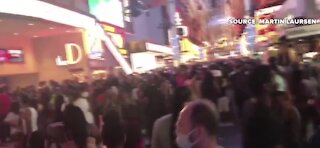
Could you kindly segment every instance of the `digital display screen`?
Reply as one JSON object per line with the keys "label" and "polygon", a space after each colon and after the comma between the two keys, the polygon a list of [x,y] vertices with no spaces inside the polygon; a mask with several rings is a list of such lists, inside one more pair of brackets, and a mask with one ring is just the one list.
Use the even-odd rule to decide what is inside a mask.
{"label": "digital display screen", "polygon": [[124,20],[122,2],[119,0],[90,0],[88,1],[89,5],[90,13],[95,16],[96,16],[99,21],[107,23],[123,28],[124,26]]}
{"label": "digital display screen", "polygon": [[17,63],[24,62],[24,55],[22,50],[9,49],[8,51],[7,49],[7,52],[9,56],[9,57],[8,61],[13,63]]}
{"label": "digital display screen", "polygon": [[0,62],[16,63],[20,63],[24,62],[24,55],[23,50],[17,49],[0,49]]}
{"label": "digital display screen", "polygon": [[0,62],[6,62],[7,60],[7,52],[6,51],[8,50],[0,49]]}

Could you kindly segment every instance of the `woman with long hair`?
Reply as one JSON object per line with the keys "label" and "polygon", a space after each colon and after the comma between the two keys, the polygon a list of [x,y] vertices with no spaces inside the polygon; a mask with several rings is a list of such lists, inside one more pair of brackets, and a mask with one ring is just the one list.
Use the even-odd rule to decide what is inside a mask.
{"label": "woman with long hair", "polygon": [[72,140],[78,148],[86,148],[87,146],[88,131],[87,130],[87,123],[84,115],[81,109],[73,105],[68,105],[64,111],[63,122],[65,130],[65,134],[68,139],[66,140]]}

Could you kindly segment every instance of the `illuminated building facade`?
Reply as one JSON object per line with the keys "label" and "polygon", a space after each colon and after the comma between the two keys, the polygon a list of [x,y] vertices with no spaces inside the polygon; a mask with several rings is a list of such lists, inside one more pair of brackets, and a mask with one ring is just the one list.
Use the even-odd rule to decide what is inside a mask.
{"label": "illuminated building facade", "polygon": [[[87,0],[42,0],[44,1],[32,0],[28,1],[22,0],[0,1],[0,74],[1,80],[5,79],[8,84],[12,89],[18,86],[25,86],[35,84],[40,81],[56,80],[61,81],[68,79],[77,79],[80,81],[91,80],[93,73],[97,70],[106,70],[117,65],[121,67],[128,74],[132,73],[131,67],[120,52],[123,46],[123,37],[118,36],[114,37],[106,32],[106,27],[98,24],[102,21],[95,19],[97,18],[106,19],[109,24],[123,28],[124,24],[107,16],[113,15],[94,17],[91,11]],[[110,28],[108,33],[120,34],[116,29],[113,33]],[[121,1],[111,3],[122,6]],[[106,59],[108,53],[111,57]],[[101,9],[93,12],[98,13]]]}

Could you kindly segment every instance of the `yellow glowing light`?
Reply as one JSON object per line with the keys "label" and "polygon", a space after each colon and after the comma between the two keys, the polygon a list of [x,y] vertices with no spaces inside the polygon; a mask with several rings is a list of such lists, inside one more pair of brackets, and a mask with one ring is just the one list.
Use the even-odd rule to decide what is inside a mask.
{"label": "yellow glowing light", "polygon": [[240,53],[245,56],[247,56],[251,53],[250,52],[248,49],[249,42],[248,44],[246,37],[243,35],[240,39],[239,43],[240,45]]}
{"label": "yellow glowing light", "polygon": [[196,56],[200,54],[199,51],[199,47],[192,43],[189,39],[185,38],[186,39],[182,39],[181,44],[181,50],[183,53],[181,54],[188,56]]}
{"label": "yellow glowing light", "polygon": [[268,37],[266,36],[257,36],[256,41],[257,42],[261,42],[269,40],[268,39]]}
{"label": "yellow glowing light", "polygon": [[80,31],[82,32],[82,36],[84,48],[85,54],[88,54],[86,55],[90,54],[90,48],[91,42],[90,44],[90,39],[88,31]]}
{"label": "yellow glowing light", "polygon": [[103,49],[101,40],[102,40],[99,36],[95,35],[94,34],[94,33],[87,31],[83,31],[83,37],[84,49],[87,55],[90,55],[92,53],[103,53],[104,51]]}
{"label": "yellow glowing light", "polygon": [[267,49],[270,51],[278,51],[278,48],[270,47]]}
{"label": "yellow glowing light", "polygon": [[127,54],[129,52],[125,49],[119,49],[119,52],[122,54]]}
{"label": "yellow glowing light", "polygon": [[[57,56],[56,61],[56,65],[61,66],[71,65],[79,63],[82,59],[82,49],[79,45],[72,43],[67,43],[69,44],[65,44],[65,48],[66,60],[62,60],[61,56]],[[73,55],[74,51],[74,49],[77,53],[77,57],[75,59],[74,53]]]}
{"label": "yellow glowing light", "polygon": [[108,33],[110,36],[113,43],[119,48],[123,48],[124,46],[124,42],[123,37],[119,34],[112,33]]}
{"label": "yellow glowing light", "polygon": [[[70,43],[69,44],[65,44],[66,58],[67,58],[68,64],[76,64],[80,62],[82,58],[82,50],[80,46],[76,44]],[[74,57],[73,50],[76,49],[78,56],[77,54],[77,58]]]}
{"label": "yellow glowing light", "polygon": [[108,32],[112,32],[112,33],[116,32],[116,28],[115,28],[111,26],[105,25],[103,26],[104,30],[104,31]]}

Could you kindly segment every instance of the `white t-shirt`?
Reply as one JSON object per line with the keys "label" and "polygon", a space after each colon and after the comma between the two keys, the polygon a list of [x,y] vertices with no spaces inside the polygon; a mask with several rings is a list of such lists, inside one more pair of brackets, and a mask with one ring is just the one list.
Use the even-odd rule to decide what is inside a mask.
{"label": "white t-shirt", "polygon": [[[34,132],[38,130],[38,123],[37,125],[38,117],[38,113],[36,109],[32,107],[28,107],[20,109],[20,111],[22,114],[26,114],[26,113],[29,109],[30,115],[30,123],[29,123],[31,127],[29,128],[31,128],[31,132]],[[28,125],[26,121],[25,117],[22,116],[22,129],[24,134],[27,134],[27,125]]]}
{"label": "white t-shirt", "polygon": [[132,91],[132,95],[131,93],[133,100],[138,100],[139,98],[138,97],[138,93],[139,89],[138,88],[134,88]]}
{"label": "white t-shirt", "polygon": [[218,104],[217,102],[218,106],[217,104],[218,108],[218,111],[221,112],[229,112],[230,110],[230,105],[229,107],[230,102],[229,98],[225,96],[223,97],[222,97],[218,99]]}
{"label": "white t-shirt", "polygon": [[282,92],[287,91],[287,84],[285,79],[281,76],[277,74],[276,74],[274,78],[277,85],[277,91],[284,91]]}
{"label": "white t-shirt", "polygon": [[[19,124],[20,116],[12,112],[11,112],[5,117],[4,122],[9,123],[10,123],[10,134],[12,135],[20,132]],[[11,125],[12,124],[14,125]]]}
{"label": "white t-shirt", "polygon": [[73,105],[77,106],[78,107],[82,110],[87,122],[90,124],[94,124],[94,118],[90,110],[90,106],[88,100],[84,98],[81,98],[77,99],[74,103],[73,101]]}

